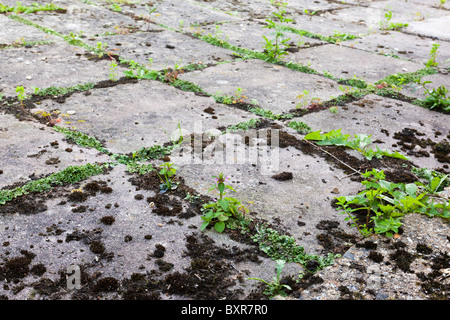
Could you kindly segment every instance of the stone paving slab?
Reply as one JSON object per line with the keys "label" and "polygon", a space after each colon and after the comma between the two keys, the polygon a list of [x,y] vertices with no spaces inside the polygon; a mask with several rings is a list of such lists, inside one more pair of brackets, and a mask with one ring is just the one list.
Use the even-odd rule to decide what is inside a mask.
{"label": "stone paving slab", "polygon": [[[42,89],[53,86],[58,87],[69,87],[82,83],[95,82],[109,79],[109,66],[106,60],[96,62],[90,61],[85,55],[86,51],[82,48],[71,46],[65,43],[58,42],[48,45],[41,45],[30,48],[13,48],[2,51],[2,65],[0,72],[1,81],[0,88],[5,96],[16,96],[15,88],[20,85],[24,87],[28,93],[34,92],[33,87]],[[14,72],[17,70],[21,70],[21,72]]]}
{"label": "stone paving slab", "polygon": [[[170,157],[176,163],[180,163],[179,174],[185,179],[186,183],[202,194],[218,198],[218,192],[208,192],[215,179],[211,178],[222,172],[229,178],[228,183],[233,186],[242,202],[248,206],[249,210],[257,213],[257,218],[271,222],[283,228],[296,239],[304,245],[306,251],[312,254],[322,254],[324,249],[317,239],[317,234],[322,232],[315,227],[322,221],[327,220],[336,221],[347,232],[351,234],[354,230],[349,229],[344,220],[345,216],[336,215],[336,209],[332,208],[331,201],[335,196],[350,194],[358,191],[360,184],[351,182],[343,185],[339,178],[345,176],[343,170],[334,167],[322,158],[307,154],[293,146],[273,147],[267,147],[267,131],[263,130],[256,132],[248,132],[223,135],[205,149],[203,154],[204,160],[203,164],[198,165],[180,162],[178,157]],[[288,172],[293,173],[292,179],[281,181],[272,177],[278,174]],[[242,144],[246,136],[250,141],[248,145]],[[236,145],[230,148],[232,140]],[[234,196],[235,192],[230,192],[230,196]],[[216,153],[211,157],[214,149]]]}
{"label": "stone paving slab", "polygon": [[295,109],[297,104],[302,102],[296,97],[305,90],[309,90],[309,97],[313,98],[316,97],[322,100],[330,98],[331,95],[337,95],[340,91],[337,84],[327,78],[309,74],[303,74],[299,77],[297,72],[283,67],[274,65],[258,60],[248,60],[219,65],[213,68],[208,68],[200,72],[194,72],[181,75],[180,78],[188,80],[202,87],[207,92],[211,94],[216,94],[219,90],[223,94],[232,96],[238,87],[245,90],[243,94],[248,97],[247,101],[255,99],[259,102],[260,107],[271,110],[275,113],[286,112],[292,109]]}
{"label": "stone paving slab", "polygon": [[[450,76],[441,74],[436,74],[432,75],[428,75],[421,78],[421,82],[431,81],[431,83],[426,84],[425,87],[426,89],[431,91],[440,87],[441,86],[448,88],[450,84]],[[424,99],[428,96],[422,84],[411,83],[404,86],[401,91],[405,95],[419,99]]]}
{"label": "stone paving slab", "polygon": [[140,5],[127,8],[125,6],[123,12],[126,13],[130,13],[136,16],[146,18],[150,17],[151,21],[174,29],[193,28],[206,24],[210,24],[231,21],[239,20],[239,18],[221,11],[207,8],[209,6],[201,6],[193,2],[177,0],[166,0],[148,7],[152,9],[156,7],[156,11],[150,14],[145,6]]}
{"label": "stone paving slab", "polygon": [[[236,109],[218,104],[211,98],[198,96],[193,93],[181,91],[169,86],[153,81],[144,81],[139,83],[119,85],[109,88],[94,90],[88,95],[81,93],[74,94],[63,104],[56,103],[50,100],[43,101],[39,108],[49,111],[57,107],[63,114],[69,111],[76,112],[70,116],[71,125],[62,125],[70,128],[75,122],[78,130],[105,142],[106,148],[114,153],[127,153],[135,151],[143,147],[149,147],[156,144],[161,145],[170,141],[172,134],[178,132],[178,124],[180,124],[183,134],[189,134],[200,128],[204,131],[215,129],[221,126],[227,126],[251,119],[257,116]],[[209,113],[204,111],[207,107],[212,109]],[[86,121],[78,124],[78,120]],[[129,112],[131,106],[133,111]]]}
{"label": "stone paving slab", "polygon": [[0,30],[0,43],[3,45],[9,45],[26,42],[33,41],[56,41],[59,39],[57,37],[47,34],[33,27],[25,25],[21,23],[11,19],[7,18],[6,16],[0,15],[0,24],[2,27]]}
{"label": "stone paving slab", "polygon": [[[297,63],[307,65],[319,72],[326,72],[330,73],[337,78],[344,78],[348,79],[353,77],[360,78],[369,83],[374,83],[393,73],[413,72],[423,68],[423,65],[416,63],[374,54],[344,46],[339,46],[329,45],[309,48],[290,55],[290,59]],[[371,65],[367,64],[367,61],[371,61]]]}
{"label": "stone paving slab", "polygon": [[335,16],[333,12],[326,12],[326,13],[318,15],[309,16],[305,15],[293,15],[292,18],[295,21],[287,24],[297,29],[309,31],[320,35],[327,36],[333,36],[335,33],[350,34],[357,36],[365,35],[371,31],[368,27],[362,24],[357,24],[350,22],[344,21]]}
{"label": "stone paving slab", "polygon": [[67,8],[67,13],[58,13],[43,11],[30,15],[24,15],[24,18],[28,19],[38,24],[67,35],[72,33],[79,36],[93,36],[108,33],[115,33],[129,31],[133,31],[137,29],[143,28],[144,22],[137,22],[130,17],[99,7],[76,2],[76,3],[63,8]]}
{"label": "stone paving slab", "polygon": [[435,38],[447,41],[450,41],[450,38],[448,30],[450,29],[449,15],[441,17],[431,18],[421,21],[415,21],[409,24],[409,25],[405,30],[405,32],[428,37]]}
{"label": "stone paving slab", "polygon": [[450,58],[450,43],[443,41],[436,41],[436,40],[394,31],[387,31],[389,32],[376,33],[365,36],[361,38],[342,42],[341,45],[382,54],[393,55],[419,63],[424,64],[430,59],[430,51],[432,48],[433,44],[439,44],[438,53],[436,59],[437,63],[442,64]]}
{"label": "stone paving slab", "polygon": [[30,181],[29,175],[36,179],[64,169],[69,166],[75,166],[84,165],[88,163],[105,162],[111,160],[107,156],[98,154],[97,150],[86,150],[65,141],[63,135],[43,125],[29,122],[21,122],[10,115],[4,115],[0,114],[0,141],[2,142],[0,148],[0,169],[2,173],[0,177],[0,188],[17,183],[24,183]]}
{"label": "stone paving slab", "polygon": [[[109,44],[106,49],[125,58],[147,65],[150,69],[161,70],[167,68],[174,68],[175,65],[184,66],[189,64],[210,63],[216,63],[222,61],[228,61],[232,59],[232,51],[217,47],[211,47],[211,50],[202,50],[204,43],[200,40],[168,30],[156,30],[152,32],[136,33],[128,35],[118,35],[106,37],[91,38],[87,41],[90,45],[95,47],[98,42]],[[152,59],[151,64],[148,59]]]}
{"label": "stone paving slab", "polygon": [[[373,143],[372,149],[377,145],[382,149],[390,150],[391,152],[396,151],[410,158],[413,163],[418,167],[437,169],[443,165],[435,158],[432,152],[433,148],[429,146],[419,147],[418,145],[415,150],[407,150],[400,144],[401,140],[394,133],[401,133],[404,128],[406,128],[417,131],[416,138],[425,140],[430,139],[437,143],[441,142],[450,133],[446,118],[427,109],[404,102],[397,101],[392,99],[370,95],[356,102],[348,104],[344,107],[339,109],[338,114],[329,114],[313,113],[301,117],[301,121],[303,121],[315,130],[322,130],[322,132],[326,132],[337,129],[342,129],[343,134],[350,134],[350,138],[357,134],[361,134],[372,135],[373,141],[381,141],[378,143]],[[428,157],[420,154],[420,150],[428,152]]]}
{"label": "stone paving slab", "polygon": [[[266,25],[260,21],[260,23],[248,22],[232,22],[216,26],[207,26],[200,29],[203,35],[211,35],[226,41],[232,45],[252,50],[260,51],[260,52],[264,51],[265,42],[263,36],[267,37],[269,39],[273,39],[273,31],[266,28],[262,28]],[[285,37],[290,39],[289,44],[294,50],[298,50],[298,48],[306,48],[312,46],[321,45],[327,42],[310,38],[289,32],[284,32]]]}

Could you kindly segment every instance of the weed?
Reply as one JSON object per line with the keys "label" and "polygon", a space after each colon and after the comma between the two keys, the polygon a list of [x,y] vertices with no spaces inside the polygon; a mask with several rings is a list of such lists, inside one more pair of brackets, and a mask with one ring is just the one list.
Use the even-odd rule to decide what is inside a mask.
{"label": "weed", "polygon": [[291,129],[292,128],[298,132],[304,134],[306,134],[312,131],[311,127],[309,127],[306,123],[299,121],[292,121],[288,123],[288,125]]}
{"label": "weed", "polygon": [[295,116],[294,115],[290,113],[284,114],[275,114],[270,110],[263,109],[258,107],[253,107],[255,108],[251,108],[249,111],[260,116],[274,120],[291,119]]}
{"label": "weed", "polygon": [[392,10],[388,9],[385,13],[384,15],[385,19],[384,21],[380,21],[380,29],[383,30],[392,30],[397,31],[409,25],[408,23],[394,23],[390,22],[392,18],[393,15]]}
{"label": "weed", "polygon": [[293,262],[298,263],[305,267],[310,260],[317,261],[316,270],[308,270],[313,271],[320,270],[327,266],[333,264],[335,258],[340,256],[329,253],[326,257],[319,257],[321,256],[307,254],[302,246],[298,245],[293,237],[279,234],[277,231],[263,224],[261,224],[256,227],[256,233],[251,236],[252,240],[258,244],[260,249],[269,256],[272,260],[282,260],[288,262]]}
{"label": "weed", "polygon": [[17,94],[17,98],[21,106],[22,111],[24,114],[24,100],[26,99],[25,90],[23,86],[17,86],[15,90]]}
{"label": "weed", "polygon": [[259,119],[250,119],[249,121],[245,122],[237,123],[239,124],[229,126],[224,133],[240,131],[240,130],[245,131],[252,128],[256,128],[257,124],[262,120]]}
{"label": "weed", "polygon": [[387,152],[389,151],[381,150],[377,145],[377,149],[375,151],[367,146],[372,143],[371,136],[366,135],[362,134],[356,134],[354,140],[349,140],[350,134],[342,134],[341,129],[333,130],[329,132],[322,135],[320,132],[322,130],[315,131],[308,134],[303,138],[306,140],[315,140],[317,145],[332,145],[348,147],[352,149],[356,150],[363,154],[368,160],[372,160],[373,157],[380,158],[383,156],[386,156],[407,160],[409,159],[407,158],[396,151],[393,153]]}
{"label": "weed", "polygon": [[249,219],[244,216],[250,211],[242,205],[236,198],[224,197],[226,193],[224,189],[229,189],[236,192],[231,186],[224,184],[229,178],[220,173],[218,176],[212,176],[216,179],[216,183],[208,191],[217,190],[219,193],[219,198],[211,202],[204,204],[202,209],[203,213],[202,217],[203,223],[200,230],[204,230],[209,224],[214,224],[214,229],[219,233],[223,232],[230,219],[237,219],[243,222],[240,224],[245,224],[247,219]]}
{"label": "weed", "polygon": [[286,296],[286,294],[283,289],[292,290],[292,288],[287,285],[283,284],[281,284],[280,279],[281,274],[283,269],[285,265],[285,261],[281,260],[276,260],[276,275],[277,276],[273,277],[273,281],[269,282],[260,278],[248,278],[248,280],[255,280],[260,281],[266,284],[266,288],[263,293],[269,297],[270,298],[271,298],[277,295]]}
{"label": "weed", "polygon": [[[345,196],[337,198],[337,205],[343,209],[340,213],[349,215],[346,219],[352,221],[352,226],[356,227],[362,236],[369,236],[374,233],[381,234],[392,237],[394,233],[398,233],[398,228],[402,225],[401,218],[406,214],[414,212],[419,212],[427,215],[431,217],[435,216],[439,216],[443,218],[450,218],[450,205],[448,201],[439,201],[435,204],[433,199],[429,196],[430,191],[434,193],[443,182],[443,178],[433,179],[429,186],[419,182],[405,184],[401,183],[386,182],[384,172],[373,169],[362,174],[365,179],[362,183],[366,188],[355,196]],[[360,223],[358,217],[352,214],[357,211],[366,212],[365,223]],[[373,222],[373,228],[368,224]]]}
{"label": "weed", "polygon": [[280,28],[278,24],[273,20],[278,20],[279,23],[284,23],[293,22],[294,20],[285,17],[287,3],[283,1],[275,1],[271,0],[271,4],[276,8],[277,12],[272,12],[272,16],[265,20],[268,24],[262,28],[271,29],[275,31],[271,34],[274,36],[272,40],[269,40],[266,36],[262,36],[265,41],[265,51],[270,58],[275,59],[288,54],[285,49],[289,47],[288,43],[291,39],[285,37],[283,28]]}
{"label": "weed", "polygon": [[117,69],[118,65],[115,59],[113,58],[111,58],[111,60],[109,64],[109,79],[112,81],[117,81]]}
{"label": "weed", "polygon": [[176,189],[179,186],[171,178],[175,175],[178,168],[171,163],[167,162],[166,162],[158,166],[162,169],[157,173],[162,183],[160,186],[160,193],[164,193],[168,191]]}
{"label": "weed", "polygon": [[437,67],[438,65],[438,63],[436,61],[438,50],[441,44],[435,43],[432,45],[432,47],[429,54],[430,58],[429,59],[426,63],[426,67]]}
{"label": "weed", "polygon": [[41,117],[46,119],[47,120],[47,124],[51,127],[53,127],[57,124],[61,122],[64,117],[68,118],[70,116],[67,114],[61,114],[61,112],[59,110],[51,112],[51,113],[42,110],[34,113],[34,115],[38,115]]}
{"label": "weed", "polygon": [[29,182],[23,186],[12,189],[0,190],[0,206],[20,196],[31,193],[35,193],[46,192],[52,189],[54,186],[78,182],[86,179],[91,176],[103,173],[105,169],[109,167],[109,164],[91,164],[90,163],[80,166],[70,166],[63,170],[41,179]]}
{"label": "weed", "polygon": [[[434,109],[434,108],[445,111],[450,111],[450,96],[447,95],[449,91],[444,85],[442,85],[435,89],[429,90],[424,87],[427,96],[423,101],[422,99],[422,104],[426,107],[430,109]],[[428,81],[424,81],[423,85],[431,82]]]}
{"label": "weed", "polygon": [[175,82],[180,74],[184,73],[184,70],[177,64],[176,63],[173,69],[166,69],[164,73],[164,80],[167,82],[171,83]]}

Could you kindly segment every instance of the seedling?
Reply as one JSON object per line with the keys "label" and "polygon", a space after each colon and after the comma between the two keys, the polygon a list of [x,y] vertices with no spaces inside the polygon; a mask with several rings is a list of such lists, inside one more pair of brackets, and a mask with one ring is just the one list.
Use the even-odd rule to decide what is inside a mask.
{"label": "seedling", "polygon": [[267,286],[263,293],[269,297],[270,298],[271,298],[277,295],[286,296],[284,289],[291,290],[293,289],[289,286],[284,284],[281,284],[280,279],[282,271],[285,265],[285,261],[281,260],[276,260],[276,275],[277,276],[273,277],[273,281],[269,282],[263,279],[259,278],[248,278],[248,280],[255,280],[263,282]]}
{"label": "seedling", "polygon": [[285,37],[282,26],[281,26],[274,21],[277,20],[281,23],[285,23],[292,22],[295,20],[285,17],[286,11],[285,9],[287,5],[284,1],[271,1],[271,3],[277,10],[276,12],[272,12],[272,17],[270,17],[265,20],[268,24],[262,28],[272,29],[275,31],[271,34],[275,37],[270,41],[266,36],[262,36],[265,41],[265,45],[264,49],[268,56],[272,59],[276,59],[280,57],[288,54],[285,49],[289,47],[288,43],[291,39]]}
{"label": "seedling", "polygon": [[147,31],[150,31],[150,24],[152,21],[151,15],[157,10],[157,7],[156,6],[152,8],[150,8],[146,3],[145,7],[147,11],[148,15],[148,18],[146,20],[148,24],[147,27]]}
{"label": "seedling", "polygon": [[437,53],[440,46],[440,44],[436,43],[435,42],[432,46],[429,56],[430,56],[430,58],[427,62],[426,65],[426,67],[437,67],[438,65],[437,61],[436,63]]}
{"label": "seedling", "polygon": [[66,117],[67,118],[70,116],[67,114],[60,114],[62,113],[58,110],[50,113],[45,111],[38,111],[33,114],[35,115],[39,115],[47,120],[47,124],[51,127],[53,127],[62,121],[62,118]]}
{"label": "seedling", "polygon": [[312,131],[311,127],[309,127],[306,123],[299,121],[292,121],[287,125],[291,128],[292,128],[298,132],[304,134],[306,134]]}
{"label": "seedling", "polygon": [[408,26],[408,24],[406,23],[394,23],[390,22],[392,18],[393,15],[392,10],[388,9],[385,13],[384,15],[385,19],[384,21],[380,21],[380,29],[383,30],[393,30],[397,31],[403,28]]}
{"label": "seedling", "polygon": [[424,89],[427,96],[422,102],[427,108],[432,109],[436,108],[437,109],[445,111],[450,111],[450,96],[447,95],[449,90],[443,85],[435,89],[429,90],[425,88],[425,84],[431,83],[430,81],[426,81],[422,83]]}
{"label": "seedling", "polygon": [[25,91],[23,86],[18,86],[15,91],[18,93],[17,98],[20,103],[22,111],[22,112],[26,112],[24,110],[24,101],[26,98]]}
{"label": "seedling", "polygon": [[160,183],[160,193],[164,193],[171,190],[175,190],[178,186],[171,178],[175,175],[178,168],[171,163],[167,162],[166,162],[158,166],[162,169],[157,173],[162,183],[161,185]]}
{"label": "seedling", "polygon": [[225,184],[225,182],[230,179],[221,173],[217,176],[213,176],[217,182],[210,188],[208,192],[215,190],[219,191],[219,198],[204,205],[202,209],[203,213],[202,217],[203,223],[201,227],[202,232],[209,224],[214,224],[214,229],[219,233],[223,232],[227,224],[231,218],[239,219],[244,226],[247,220],[244,215],[250,211],[240,203],[236,198],[228,197],[224,197],[226,193],[225,188],[237,192],[230,186]]}
{"label": "seedling", "polygon": [[112,81],[117,81],[117,69],[118,65],[115,59],[113,58],[111,58],[111,62],[109,64],[109,79]]}
{"label": "seedling", "polygon": [[[401,218],[406,214],[414,212],[419,212],[427,215],[431,217],[435,216],[439,216],[443,218],[450,218],[450,206],[449,202],[444,200],[436,203],[430,198],[429,193],[437,189],[447,177],[434,179],[428,186],[418,182],[405,184],[401,183],[394,183],[386,181],[384,172],[373,169],[362,174],[365,179],[362,183],[367,188],[354,196],[346,196],[335,198],[338,200],[337,205],[343,209],[340,213],[349,215],[346,219],[352,221],[352,226],[356,227],[361,235],[365,237],[374,233],[383,234],[389,237],[393,237],[393,233],[398,233],[398,228],[402,225]],[[365,223],[360,223],[361,219],[354,215],[353,213],[359,211],[366,214]]]}

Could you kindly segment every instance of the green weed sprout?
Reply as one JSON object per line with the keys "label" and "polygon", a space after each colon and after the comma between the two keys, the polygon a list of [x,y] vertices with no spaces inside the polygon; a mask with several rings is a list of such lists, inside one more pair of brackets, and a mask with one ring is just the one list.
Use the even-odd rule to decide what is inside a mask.
{"label": "green weed sprout", "polygon": [[18,86],[15,91],[18,93],[17,98],[20,103],[22,110],[23,113],[24,111],[24,101],[26,98],[25,91],[23,86]]}
{"label": "green weed sprout", "polygon": [[432,46],[431,50],[429,56],[430,54],[430,59],[427,61],[426,66],[427,67],[437,67],[438,65],[437,61],[436,63],[437,53],[440,46],[440,44],[436,43],[435,42]]}
{"label": "green weed sprout", "polygon": [[267,286],[263,293],[269,297],[270,298],[271,298],[277,295],[286,296],[286,294],[283,289],[291,290],[293,289],[289,286],[284,284],[281,284],[280,279],[282,271],[285,265],[285,261],[283,260],[276,260],[276,275],[277,276],[273,277],[273,281],[269,282],[263,279],[259,278],[248,278],[248,280],[255,280],[263,282]]}
{"label": "green weed sprout", "polygon": [[268,56],[272,59],[276,59],[284,55],[288,54],[285,48],[289,46],[288,43],[291,39],[285,37],[283,30],[273,19],[277,20],[281,23],[285,23],[292,22],[295,20],[285,17],[286,12],[285,8],[287,4],[282,1],[271,1],[272,5],[276,7],[277,11],[272,13],[272,17],[270,17],[265,20],[268,24],[262,28],[272,29],[275,31],[271,34],[275,35],[272,41],[265,36],[262,37],[265,41],[265,46],[264,48]]}
{"label": "green weed sprout", "polygon": [[158,166],[162,169],[157,173],[162,183],[161,185],[160,183],[160,193],[164,193],[168,191],[176,189],[179,186],[171,178],[175,175],[178,168],[171,163],[167,162],[166,162]]}
{"label": "green weed sprout", "polygon": [[215,230],[220,233],[224,231],[227,223],[232,218],[237,218],[244,222],[245,220],[245,214],[250,211],[240,203],[236,198],[224,197],[226,193],[225,190],[227,189],[237,192],[230,186],[224,183],[230,178],[226,177],[221,173],[217,176],[212,177],[216,179],[216,183],[210,188],[208,192],[216,189],[219,193],[219,199],[215,199],[211,202],[204,205],[202,209],[203,211],[202,220],[204,221],[201,227],[202,232],[209,224],[214,224]]}

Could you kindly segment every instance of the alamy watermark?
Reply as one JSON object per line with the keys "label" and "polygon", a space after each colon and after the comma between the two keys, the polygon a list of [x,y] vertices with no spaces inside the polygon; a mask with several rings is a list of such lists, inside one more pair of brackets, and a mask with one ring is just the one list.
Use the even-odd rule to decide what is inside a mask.
{"label": "alamy watermark", "polygon": [[279,130],[271,128],[239,130],[234,132],[224,132],[217,129],[203,130],[203,122],[195,122],[191,131],[184,127],[172,132],[170,138],[173,143],[183,141],[171,152],[171,160],[179,165],[188,165],[192,164],[205,165],[243,165],[247,164],[259,167],[261,175],[268,175],[278,172],[280,163],[279,154]]}

